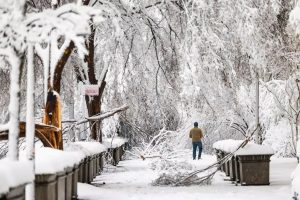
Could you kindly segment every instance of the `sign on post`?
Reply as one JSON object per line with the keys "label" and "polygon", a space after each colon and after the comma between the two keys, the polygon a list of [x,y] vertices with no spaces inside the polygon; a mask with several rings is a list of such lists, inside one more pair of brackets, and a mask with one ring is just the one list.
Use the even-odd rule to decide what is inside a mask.
{"label": "sign on post", "polygon": [[83,85],[83,93],[84,95],[93,96],[98,96],[99,94],[99,86],[97,85]]}

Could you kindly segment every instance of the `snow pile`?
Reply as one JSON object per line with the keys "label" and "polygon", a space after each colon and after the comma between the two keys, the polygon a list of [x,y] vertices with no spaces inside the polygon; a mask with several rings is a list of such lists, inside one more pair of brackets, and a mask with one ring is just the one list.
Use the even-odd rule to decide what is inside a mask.
{"label": "snow pile", "polygon": [[119,147],[126,143],[128,140],[124,138],[118,137],[115,137],[111,138],[103,138],[103,144],[108,148],[114,148]]}
{"label": "snow pile", "polygon": [[1,160],[0,161],[0,194],[2,194],[8,192],[10,188],[25,184],[30,182],[33,181],[34,177],[33,175],[31,163],[27,161],[12,161],[7,159],[3,159]]}
{"label": "snow pile", "polygon": [[44,147],[46,148],[41,148],[36,150],[36,167],[35,165],[36,174],[51,174],[59,172],[64,171],[65,168],[72,167],[76,164],[80,163],[82,159],[82,155],[80,153],[76,152],[70,152]]}
{"label": "snow pile", "polygon": [[273,155],[274,153],[273,149],[269,146],[265,145],[260,145],[253,143],[248,143],[242,148],[240,148],[236,153],[235,151],[235,155]]}
{"label": "snow pile", "polygon": [[222,150],[223,151],[229,153],[233,152],[242,144],[243,140],[235,140],[230,139],[226,140],[221,140],[214,143],[213,146],[214,149]]}
{"label": "snow pile", "polygon": [[67,145],[66,149],[80,150],[85,153],[86,156],[90,156],[92,155],[101,153],[107,151],[107,147],[104,145],[98,142],[75,142],[73,143],[68,143],[68,147]]}
{"label": "snow pile", "polygon": [[298,164],[297,168],[295,170],[292,175],[292,190],[294,194],[292,195],[298,195],[299,198],[300,192],[300,164]]}

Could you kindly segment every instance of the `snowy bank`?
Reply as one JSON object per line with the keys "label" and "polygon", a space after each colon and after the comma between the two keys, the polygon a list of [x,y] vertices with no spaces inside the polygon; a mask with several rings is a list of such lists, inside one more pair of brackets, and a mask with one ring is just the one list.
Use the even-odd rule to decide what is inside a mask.
{"label": "snowy bank", "polygon": [[46,147],[42,148],[36,149],[36,167],[35,165],[36,174],[51,174],[63,171],[67,168],[70,167],[74,167],[75,164],[79,164],[80,163],[82,159],[82,155],[78,152],[71,152],[54,149]]}
{"label": "snowy bank", "polygon": [[229,139],[227,140],[222,140],[217,142],[213,144],[213,148],[216,149],[221,150],[228,153],[231,153],[235,151],[235,155],[273,155],[274,153],[273,149],[269,146],[265,145],[259,145],[252,142],[248,142],[245,146],[236,151],[238,148],[243,142],[243,140],[235,140]]}
{"label": "snowy bank", "polygon": [[10,188],[19,186],[33,181],[34,177],[32,170],[32,167],[30,162],[26,161],[12,161],[8,159],[4,159],[0,160],[0,194],[6,193],[8,192]]}
{"label": "snowy bank", "polygon": [[119,137],[116,137],[112,138],[103,138],[103,144],[108,148],[116,148],[121,146],[127,142],[128,140],[124,138]]}

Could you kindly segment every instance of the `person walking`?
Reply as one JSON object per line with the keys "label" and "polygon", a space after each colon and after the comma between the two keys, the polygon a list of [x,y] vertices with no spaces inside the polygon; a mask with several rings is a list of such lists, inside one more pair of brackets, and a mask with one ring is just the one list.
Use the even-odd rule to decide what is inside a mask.
{"label": "person walking", "polygon": [[198,155],[198,159],[201,159],[202,149],[202,143],[201,139],[203,138],[203,133],[201,129],[199,127],[198,129],[198,124],[196,121],[194,124],[194,128],[191,129],[189,135],[190,138],[192,138],[193,154],[193,160],[197,159],[196,158],[196,154],[197,148],[198,146],[199,151]]}

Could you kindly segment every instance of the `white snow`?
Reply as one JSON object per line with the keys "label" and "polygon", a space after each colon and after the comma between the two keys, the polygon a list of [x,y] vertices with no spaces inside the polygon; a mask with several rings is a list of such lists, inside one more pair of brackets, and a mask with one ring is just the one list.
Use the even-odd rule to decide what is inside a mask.
{"label": "white snow", "polygon": [[[270,146],[266,145],[259,145],[252,142],[248,142],[243,148],[241,148],[236,152],[235,153],[235,155],[273,155],[274,153],[273,149]],[[213,146],[214,149],[218,149],[228,153],[230,153],[234,152],[240,146],[243,141],[244,140],[235,140],[230,139],[226,140],[221,140],[217,142],[214,143]]]}
{"label": "white snow", "polygon": [[[32,165],[31,170],[34,175],[35,171],[34,151],[35,143],[34,145],[35,130],[35,122],[34,103],[35,105],[34,98],[34,92],[35,94],[34,87],[35,80],[34,77],[34,63],[33,59],[34,59],[33,45],[29,45],[27,49],[27,84],[26,105],[26,141],[27,159],[32,162],[31,167]],[[34,200],[35,198],[35,194],[34,190],[35,188],[34,181],[26,186],[26,200]]]}
{"label": "white snow", "polygon": [[8,131],[9,127],[9,124],[0,124],[0,132]]}
{"label": "white snow", "polygon": [[289,22],[291,25],[291,26],[294,30],[295,34],[299,35],[300,31],[300,13],[299,15],[300,9],[300,4],[299,1],[290,13],[289,18]]}
{"label": "white snow", "polygon": [[20,70],[20,60],[18,56],[11,50],[10,55],[11,72],[10,73],[10,92],[9,113],[9,145],[8,157],[13,160],[17,160],[18,158],[18,146],[19,128],[19,124],[20,96],[19,94],[20,90],[20,84],[19,80]]}
{"label": "white snow", "polygon": [[78,164],[81,162],[82,158],[81,154],[77,152],[71,152],[54,149],[46,147],[42,148],[36,149],[36,174],[49,174],[64,171],[64,169],[68,167],[72,167],[76,164]]}
{"label": "white snow", "polygon": [[297,168],[295,170],[292,175],[292,192],[296,192],[299,196],[300,194],[300,164],[298,164]]}
{"label": "white snow", "polygon": [[[185,199],[192,200],[197,200],[201,199],[208,200],[251,200],[255,199],[268,200],[276,200],[291,199],[291,194],[290,175],[297,164],[296,159],[286,158],[271,158],[270,169],[270,185],[264,186],[236,186],[229,181],[223,181],[227,178],[223,172],[218,172],[215,176],[211,185],[193,186],[186,187],[156,186],[151,185],[152,181],[156,179],[160,172],[151,170],[150,168],[151,160],[147,159],[143,162],[141,159],[121,161],[117,167],[113,168],[109,168],[100,175],[96,177],[91,185],[80,183],[78,185],[78,191],[79,199],[92,200],[104,199],[107,200],[115,200],[119,199],[128,200],[172,200],[176,199],[181,200]],[[203,159],[195,161],[191,160],[191,155],[184,155],[186,163],[196,167],[201,168],[208,165],[215,160],[215,156],[203,155]]]}
{"label": "white snow", "polygon": [[[285,119],[281,119],[281,120],[275,123],[270,123],[270,128],[266,130],[265,139],[262,144],[265,144],[270,145],[272,148],[276,153],[275,155],[279,157],[290,155],[293,149],[290,142],[292,133],[291,132],[291,126],[289,120]],[[272,110],[269,112],[265,113],[266,108],[265,107],[263,112],[265,116],[264,116],[266,119],[273,115],[269,114],[276,109],[271,107],[271,105],[270,105],[268,110]]]}
{"label": "white snow", "polygon": [[1,160],[0,161],[0,195],[9,191],[9,188],[16,187],[20,185],[28,183],[33,181],[34,177],[32,171],[32,167],[30,162],[26,161],[12,161],[6,158]]}
{"label": "white snow", "polygon": [[98,142],[75,142],[73,143],[68,143],[67,149],[79,149],[83,152],[88,156],[101,153],[107,151],[107,147],[104,145]]}
{"label": "white snow", "polygon": [[87,156],[90,155],[90,152],[86,149],[79,145],[73,144],[75,143],[69,142],[71,143],[65,143],[64,146],[64,151],[69,152],[76,152],[78,153],[78,157],[82,160],[83,159]]}
{"label": "white snow", "polygon": [[234,151],[240,146],[243,141],[244,140],[237,140],[229,139],[227,140],[221,140],[214,143],[213,146],[214,149],[218,149],[228,153],[230,153]]}
{"label": "white snow", "polygon": [[34,81],[35,83],[34,75],[33,48],[32,44],[28,47],[27,72],[27,83],[26,108],[26,140],[27,156],[28,160],[30,160],[34,159],[34,146],[35,128],[34,107]]}
{"label": "white snow", "polygon": [[126,143],[127,141],[127,139],[125,138],[118,137],[114,137],[112,138],[103,138],[103,144],[108,148],[114,148],[119,147]]}
{"label": "white snow", "polygon": [[247,143],[244,147],[240,149],[236,152],[235,151],[235,155],[273,155],[274,153],[273,149],[269,146],[265,145],[260,145],[253,143]]}

